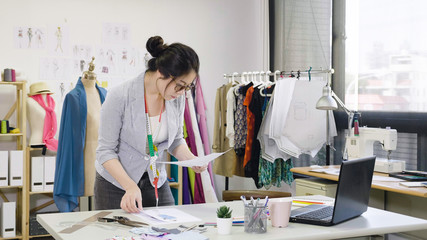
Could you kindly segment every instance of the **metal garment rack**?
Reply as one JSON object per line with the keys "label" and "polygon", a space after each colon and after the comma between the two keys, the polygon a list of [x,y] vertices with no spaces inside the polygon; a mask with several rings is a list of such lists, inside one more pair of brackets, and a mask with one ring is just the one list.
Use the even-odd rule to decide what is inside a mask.
{"label": "metal garment rack", "polygon": [[[300,77],[302,73],[307,74],[310,80],[311,80],[311,74],[328,73],[328,83],[326,84],[330,85],[331,83],[331,76],[334,72],[334,69],[319,69],[313,70],[311,67],[307,70],[301,71],[302,70],[293,71],[285,70],[279,71],[281,70],[277,70],[273,72],[268,70],[269,71],[261,71],[245,72],[239,73],[235,72],[231,74],[224,74],[224,79],[231,80],[229,79],[246,77],[251,78],[251,81],[257,77],[257,76],[262,77],[262,76],[266,77],[267,75],[269,76],[273,76],[275,81],[277,80],[277,76],[281,76],[285,75],[298,78]],[[225,177],[225,190],[229,190],[229,177]]]}
{"label": "metal garment rack", "polygon": [[297,77],[299,72],[300,73],[314,74],[323,73],[329,73],[333,74],[334,73],[334,69],[329,69],[325,70],[319,69],[321,70],[312,70],[308,69],[310,70],[305,70],[303,71],[299,70],[295,71],[291,70],[292,71],[286,70],[281,70],[283,71],[277,70],[273,72],[269,71],[262,72],[264,71],[261,71],[245,72],[239,73],[235,72],[231,74],[224,74],[224,78],[240,77],[244,76],[259,75],[264,76],[268,74],[269,76],[282,75],[295,75],[295,77]]}

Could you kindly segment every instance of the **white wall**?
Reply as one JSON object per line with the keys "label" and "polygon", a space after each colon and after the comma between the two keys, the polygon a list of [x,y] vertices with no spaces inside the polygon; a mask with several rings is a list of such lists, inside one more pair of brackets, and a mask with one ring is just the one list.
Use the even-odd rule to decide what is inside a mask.
{"label": "white wall", "polygon": [[[214,105],[216,89],[224,83],[223,74],[227,73],[258,70],[262,70],[266,62],[263,51],[265,45],[263,39],[263,10],[264,2],[257,0],[182,0],[178,1],[168,0],[92,0],[88,1],[78,0],[69,1],[63,0],[1,0],[0,5],[1,12],[0,17],[0,69],[9,68],[19,69],[26,74],[29,84],[39,81],[39,71],[40,57],[48,56],[47,50],[28,49],[18,49],[14,47],[13,31],[16,26],[53,26],[66,25],[70,31],[70,44],[86,44],[94,46],[102,44],[102,23],[126,23],[130,25],[131,35],[131,45],[145,51],[145,42],[151,35],[161,35],[167,43],[182,42],[194,48],[199,55],[201,66],[200,72],[207,109],[208,127],[211,141],[214,115]],[[13,92],[3,88],[0,92],[0,118],[6,114],[10,105],[6,99],[13,97]],[[236,183],[236,188],[240,188],[242,184],[247,188],[253,188],[253,180],[238,179]],[[217,193],[221,192],[224,186],[223,177],[216,177]],[[77,80],[77,75],[70,78]],[[49,84],[59,84],[53,82]],[[233,188],[233,183],[229,186]]]}

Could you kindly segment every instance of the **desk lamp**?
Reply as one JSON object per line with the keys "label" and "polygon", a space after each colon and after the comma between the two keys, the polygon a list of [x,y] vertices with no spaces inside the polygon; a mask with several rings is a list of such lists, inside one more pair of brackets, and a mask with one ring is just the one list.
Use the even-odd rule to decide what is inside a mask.
{"label": "desk lamp", "polygon": [[[331,79],[330,81],[331,76],[334,72],[333,68],[329,74],[328,82],[324,88],[323,86],[323,92],[322,96],[318,101],[316,105],[316,109],[322,110],[326,110],[327,117],[326,118],[326,138],[327,136],[326,145],[326,165],[330,165],[330,149],[331,145],[330,140],[329,117],[330,111],[339,109],[337,103],[342,107],[348,116],[348,120],[349,130],[351,130],[352,123],[354,116],[354,111],[350,111],[345,105],[331,89],[330,85]],[[347,157],[343,156],[344,159],[347,159]],[[348,153],[343,153],[345,155]]]}

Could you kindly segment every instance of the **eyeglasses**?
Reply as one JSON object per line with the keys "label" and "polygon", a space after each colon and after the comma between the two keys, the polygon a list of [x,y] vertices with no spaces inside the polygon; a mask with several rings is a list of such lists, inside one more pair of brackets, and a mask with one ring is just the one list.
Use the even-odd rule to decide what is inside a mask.
{"label": "eyeglasses", "polygon": [[174,83],[176,84],[175,87],[175,91],[178,92],[183,91],[181,90],[189,91],[187,90],[192,90],[195,86],[195,82],[194,80],[191,84],[187,85],[182,85],[176,82]]}

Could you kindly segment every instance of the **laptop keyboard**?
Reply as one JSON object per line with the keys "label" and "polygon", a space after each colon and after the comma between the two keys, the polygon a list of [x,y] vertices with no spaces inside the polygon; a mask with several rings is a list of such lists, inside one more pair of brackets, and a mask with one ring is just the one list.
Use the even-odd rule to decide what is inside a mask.
{"label": "laptop keyboard", "polygon": [[304,214],[298,215],[298,218],[311,219],[320,219],[331,218],[333,213],[333,207],[331,206],[326,206],[328,207],[321,208],[317,210],[312,211]]}

